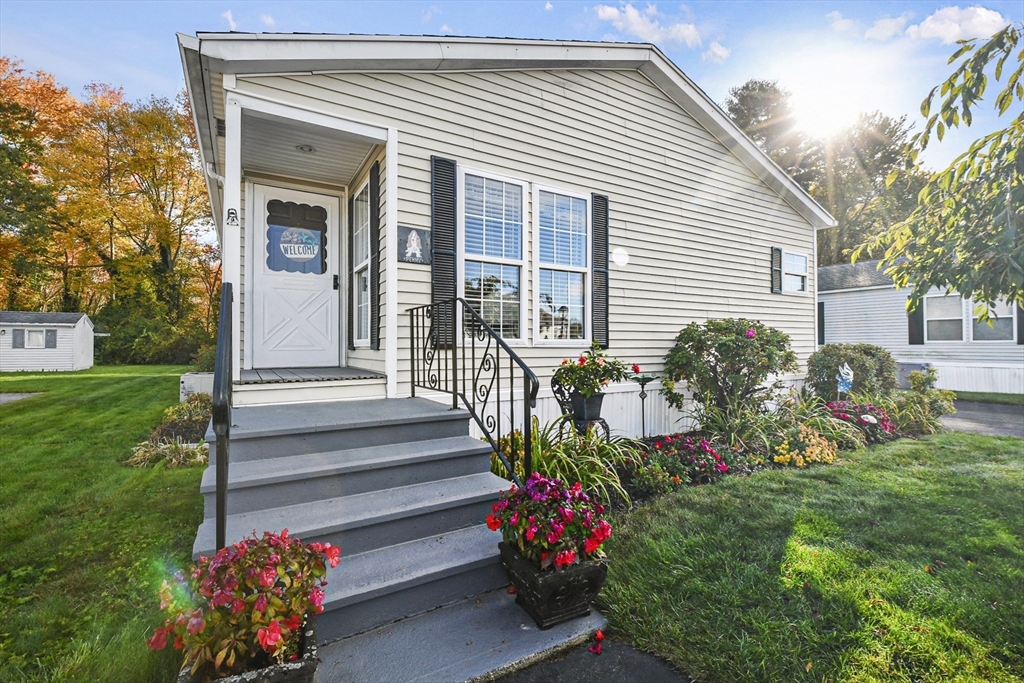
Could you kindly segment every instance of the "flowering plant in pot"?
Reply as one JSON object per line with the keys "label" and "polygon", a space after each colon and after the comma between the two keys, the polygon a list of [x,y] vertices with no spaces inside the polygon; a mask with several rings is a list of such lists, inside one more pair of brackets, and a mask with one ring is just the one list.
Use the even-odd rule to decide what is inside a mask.
{"label": "flowering plant in pot", "polygon": [[265,532],[262,537],[252,536],[220,550],[212,558],[202,557],[186,571],[175,572],[172,582],[164,581],[160,591],[161,607],[168,616],[164,625],[157,628],[147,645],[152,649],[162,649],[169,644],[185,653],[179,683],[220,679],[247,681],[311,681],[317,664],[316,638],[312,615],[322,612],[327,563],[333,568],[340,561],[340,549],[328,543],[303,543],[285,530],[278,534]]}
{"label": "flowering plant in pot", "polygon": [[516,601],[544,628],[590,612],[590,603],[600,590],[608,571],[602,546],[612,533],[611,525],[604,519],[605,508],[585,494],[580,483],[569,486],[560,480],[533,473],[523,487],[514,487],[503,493],[486,519],[490,530],[501,530],[503,541],[500,545],[502,560],[517,595]]}
{"label": "flowering plant in pot", "polygon": [[[599,418],[604,389],[612,382],[624,380],[631,375],[625,362],[607,356],[595,340],[589,349],[583,353],[576,359],[564,359],[554,373],[554,380],[569,389],[574,413],[578,420],[594,420]],[[633,364],[632,374],[639,374],[639,366]]]}

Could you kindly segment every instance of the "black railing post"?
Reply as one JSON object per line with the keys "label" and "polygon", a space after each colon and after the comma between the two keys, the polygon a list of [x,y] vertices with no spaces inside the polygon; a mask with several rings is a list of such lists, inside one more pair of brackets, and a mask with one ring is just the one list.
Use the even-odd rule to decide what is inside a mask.
{"label": "black railing post", "polygon": [[229,449],[231,416],[232,370],[232,322],[233,298],[232,283],[222,283],[212,402],[212,424],[216,439],[216,550],[226,547],[227,488],[228,484]]}
{"label": "black railing post", "polygon": [[458,357],[458,348],[460,339],[462,336],[462,331],[457,319],[455,300],[451,300],[452,309],[451,314],[452,333],[451,342],[451,353],[452,363],[451,367],[452,377],[452,410],[458,409],[459,386]]}
{"label": "black railing post", "polygon": [[524,433],[524,481],[530,477],[532,473],[532,422],[531,409],[532,405],[535,401],[536,389],[533,389],[533,394],[531,397],[530,386],[530,378],[527,372],[524,372]]}

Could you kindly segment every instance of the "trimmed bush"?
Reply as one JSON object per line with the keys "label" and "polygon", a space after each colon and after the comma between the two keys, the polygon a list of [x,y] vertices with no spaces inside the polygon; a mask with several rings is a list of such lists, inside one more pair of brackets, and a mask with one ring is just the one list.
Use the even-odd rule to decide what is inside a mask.
{"label": "trimmed bush", "polygon": [[871,344],[826,344],[811,355],[808,361],[807,381],[818,396],[827,401],[839,400],[836,377],[841,366],[846,362],[852,370],[854,376],[852,393],[887,396],[898,387],[895,361],[887,350]]}

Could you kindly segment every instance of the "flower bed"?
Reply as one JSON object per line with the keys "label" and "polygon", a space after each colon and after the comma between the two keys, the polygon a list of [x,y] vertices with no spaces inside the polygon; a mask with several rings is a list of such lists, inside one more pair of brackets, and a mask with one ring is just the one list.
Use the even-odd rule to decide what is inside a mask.
{"label": "flower bed", "polygon": [[883,443],[894,438],[894,427],[885,410],[871,403],[860,404],[849,401],[833,401],[826,404],[833,417],[856,426],[864,435],[869,443]]}

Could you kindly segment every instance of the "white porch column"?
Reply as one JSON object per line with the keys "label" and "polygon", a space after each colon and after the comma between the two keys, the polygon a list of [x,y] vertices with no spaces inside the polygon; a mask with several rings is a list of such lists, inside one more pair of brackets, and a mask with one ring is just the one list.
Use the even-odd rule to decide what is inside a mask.
{"label": "white porch column", "polygon": [[385,179],[386,195],[385,218],[386,235],[385,246],[385,285],[386,291],[385,308],[386,312],[385,325],[385,353],[386,395],[389,399],[397,397],[397,381],[399,342],[398,335],[398,188],[398,128],[388,128],[385,161]]}
{"label": "white porch column", "polygon": [[241,363],[241,334],[242,322],[241,318],[242,284],[241,261],[241,152],[241,103],[226,91],[225,122],[225,161],[223,197],[223,215],[222,274],[223,280],[233,284],[233,329],[232,344],[233,356],[232,361],[234,381],[240,381]]}

